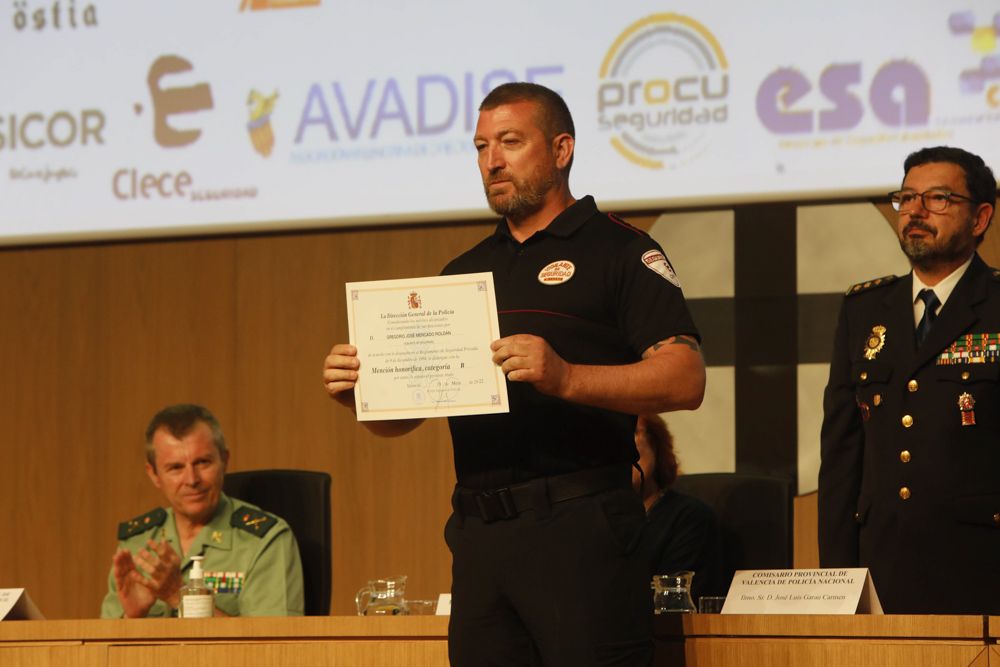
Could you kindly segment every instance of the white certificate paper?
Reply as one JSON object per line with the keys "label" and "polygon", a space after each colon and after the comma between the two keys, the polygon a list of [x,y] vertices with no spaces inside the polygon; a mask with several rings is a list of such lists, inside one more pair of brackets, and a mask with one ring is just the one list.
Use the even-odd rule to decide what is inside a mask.
{"label": "white certificate paper", "polygon": [[360,363],[359,378],[354,389],[358,421],[458,416],[509,412],[506,381],[501,369],[493,363],[490,344],[499,337],[499,330],[494,285],[491,272],[422,278],[346,283],[349,340],[357,349]]}

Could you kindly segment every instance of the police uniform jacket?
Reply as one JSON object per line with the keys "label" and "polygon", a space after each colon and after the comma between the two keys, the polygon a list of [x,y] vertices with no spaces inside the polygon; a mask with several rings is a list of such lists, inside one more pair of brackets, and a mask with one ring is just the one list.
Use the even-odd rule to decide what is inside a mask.
{"label": "police uniform jacket", "polygon": [[[304,603],[302,570],[298,546],[290,527],[283,519],[267,513],[248,503],[222,494],[218,508],[210,523],[204,527],[181,560],[181,571],[186,583],[191,567],[191,555],[204,555],[203,566],[206,585],[215,590],[215,606],[227,614],[245,616],[277,616],[302,615]],[[147,541],[165,539],[177,553],[182,554],[172,508],[158,508],[119,525],[119,547],[128,549],[134,554],[147,546]],[[112,568],[108,580],[108,591],[102,605],[101,618],[120,618],[124,614],[118,597]],[[173,612],[165,602],[158,599],[146,616],[151,617],[171,616]]]}
{"label": "police uniform jacket", "polygon": [[911,275],[898,279],[890,277],[854,286],[845,297],[839,317],[828,386],[825,390],[819,485],[819,531],[821,564],[825,567],[868,566],[884,609],[890,613],[1000,613],[1000,364],[996,354],[1000,324],[1000,272],[990,268],[976,255],[939,313],[923,345],[915,345]]}

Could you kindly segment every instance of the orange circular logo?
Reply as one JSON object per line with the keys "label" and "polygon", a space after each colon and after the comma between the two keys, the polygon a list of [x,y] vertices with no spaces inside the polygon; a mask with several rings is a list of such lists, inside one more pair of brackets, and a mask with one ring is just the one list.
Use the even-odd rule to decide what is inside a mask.
{"label": "orange circular logo", "polygon": [[555,285],[564,283],[572,278],[575,272],[575,266],[570,260],[559,260],[551,263],[544,267],[538,274],[538,281],[545,285]]}

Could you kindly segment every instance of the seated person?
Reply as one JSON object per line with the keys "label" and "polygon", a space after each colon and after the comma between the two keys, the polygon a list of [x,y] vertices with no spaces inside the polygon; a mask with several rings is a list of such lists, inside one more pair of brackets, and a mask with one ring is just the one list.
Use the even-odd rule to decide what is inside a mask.
{"label": "seated person", "polygon": [[155,487],[161,491],[169,506],[158,508],[119,525],[119,547],[112,560],[107,593],[101,608],[101,618],[176,616],[180,590],[185,583],[194,555],[202,555],[205,584],[215,590],[215,616],[267,616],[302,615],[304,602],[302,571],[299,548],[287,522],[243,501],[228,497],[221,491],[229,455],[219,422],[202,406],[183,404],[167,407],[154,416],[146,431],[146,472]]}
{"label": "seated person", "polygon": [[696,602],[701,596],[726,594],[721,588],[721,557],[719,527],[713,510],[699,499],[676,492],[670,488],[678,473],[678,462],[673,449],[673,439],[663,419],[656,414],[639,416],[635,433],[636,444],[640,457],[639,463],[642,473],[633,467],[633,485],[642,497],[647,513],[646,524],[641,535],[638,549],[647,556],[650,566],[650,576],[671,574],[685,570],[694,571],[691,594]]}

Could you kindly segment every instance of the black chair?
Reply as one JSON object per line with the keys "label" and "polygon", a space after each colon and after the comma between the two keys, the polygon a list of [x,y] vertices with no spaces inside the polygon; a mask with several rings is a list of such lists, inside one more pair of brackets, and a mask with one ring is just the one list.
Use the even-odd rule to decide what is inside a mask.
{"label": "black chair", "polygon": [[331,565],[332,555],[330,494],[331,478],[327,473],[313,471],[272,469],[226,473],[224,480],[224,491],[227,495],[253,504],[286,520],[290,526],[298,543],[303,568],[304,590],[304,613],[308,616],[324,616],[329,614],[331,595]]}
{"label": "black chair", "polygon": [[750,569],[787,569],[792,567],[793,558],[792,483],[790,479],[737,473],[705,473],[678,476],[673,486],[676,491],[696,497],[712,507],[718,519],[721,533],[722,567],[723,584],[727,590],[735,571]]}

